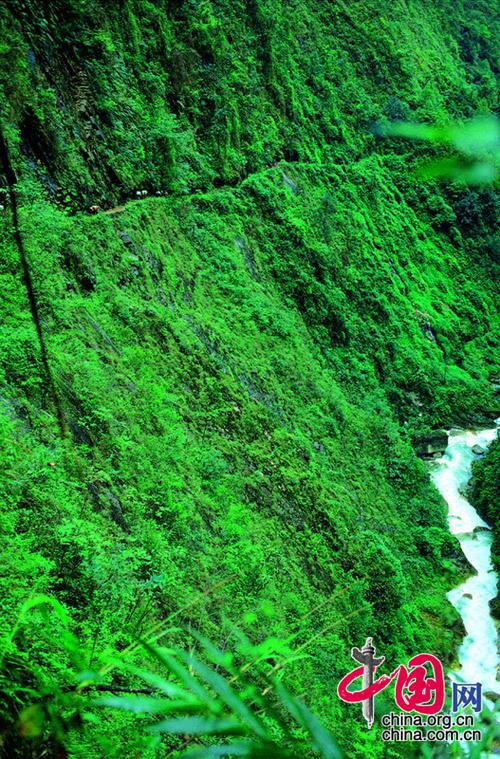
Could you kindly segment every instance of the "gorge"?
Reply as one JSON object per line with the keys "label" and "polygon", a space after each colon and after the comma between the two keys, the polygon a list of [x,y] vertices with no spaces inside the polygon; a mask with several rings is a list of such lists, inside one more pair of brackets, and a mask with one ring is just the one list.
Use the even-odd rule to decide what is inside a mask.
{"label": "gorge", "polygon": [[489,527],[467,500],[464,493],[471,474],[471,464],[474,457],[473,446],[479,446],[483,449],[497,437],[497,428],[477,431],[466,430],[462,431],[454,430],[449,439],[449,444],[444,456],[434,464],[432,479],[448,504],[448,519],[451,533],[457,537],[464,554],[475,573],[460,585],[449,592],[448,597],[461,616],[467,633],[458,651],[459,669],[457,673],[463,682],[482,684],[484,693],[488,692],[498,697],[500,687],[497,677],[499,661],[497,629],[489,608],[489,602],[497,597],[498,589],[498,578],[491,562],[491,535]]}

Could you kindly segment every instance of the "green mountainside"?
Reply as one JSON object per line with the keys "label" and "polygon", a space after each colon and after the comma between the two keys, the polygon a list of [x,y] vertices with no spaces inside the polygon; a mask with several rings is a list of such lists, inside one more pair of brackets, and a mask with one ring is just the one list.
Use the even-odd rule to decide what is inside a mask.
{"label": "green mountainside", "polygon": [[[359,708],[340,703],[335,684],[353,665],[349,649],[372,636],[391,669],[418,651],[430,650],[451,665],[460,633],[458,618],[444,596],[464,571],[459,545],[447,530],[445,507],[411,443],[433,428],[490,421],[498,412],[493,394],[499,336],[494,285],[498,267],[498,199],[492,187],[420,181],[415,170],[422,161],[443,155],[443,147],[381,136],[380,127],[402,120],[443,125],[496,110],[499,35],[491,25],[491,3],[479,0],[332,2],[325,0],[188,0],[0,1],[0,121],[4,173],[0,175],[0,322],[0,492],[2,537],[2,635],[7,642],[0,672],[1,745],[6,756],[164,757],[183,741],[151,747],[136,720],[112,713],[49,739],[43,731],[30,741],[17,730],[18,712],[51,684],[75,686],[75,672],[93,670],[174,612],[177,626],[162,643],[189,646],[189,628],[231,651],[237,627],[255,643],[280,640],[305,652],[285,668],[284,681],[328,727],[347,757],[399,756],[418,749],[384,745],[375,730],[367,731]],[[63,647],[60,616],[37,607],[19,614],[34,593],[58,600],[81,644],[77,664]]]}
{"label": "green mountainside", "polygon": [[[500,463],[500,441],[496,440],[491,445],[488,455],[481,458],[473,464],[473,477],[471,481],[471,488],[472,502],[481,515],[493,528],[492,563],[497,572],[500,570]],[[496,617],[500,618],[500,609],[498,605],[498,599],[496,599]]]}

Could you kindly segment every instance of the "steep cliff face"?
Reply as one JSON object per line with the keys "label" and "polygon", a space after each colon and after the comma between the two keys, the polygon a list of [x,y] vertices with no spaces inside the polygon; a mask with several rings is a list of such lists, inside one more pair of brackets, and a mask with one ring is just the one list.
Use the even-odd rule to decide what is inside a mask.
{"label": "steep cliff face", "polygon": [[[183,192],[223,183],[233,183],[280,160],[348,165],[376,149],[369,125],[378,120],[418,119],[438,124],[449,117],[462,118],[495,108],[497,60],[488,2],[393,3],[373,1],[365,3],[293,2],[196,2],[154,3],[129,0],[122,2],[29,2],[14,0],[2,4],[2,113],[16,122],[24,153],[50,192],[71,205],[128,197],[139,188]],[[390,153],[405,151],[389,146]]]}
{"label": "steep cliff face", "polygon": [[[35,325],[8,192],[1,218],[0,436],[2,445],[0,479],[6,568],[1,580],[7,632],[32,588],[57,598],[71,615],[83,643],[82,668],[106,648],[119,649],[220,580],[232,580],[179,619],[220,642],[224,618],[245,627],[251,638],[297,636],[305,641],[326,628],[312,658],[294,663],[288,681],[322,717],[353,756],[383,756],[383,749],[339,703],[332,686],[349,667],[349,647],[371,634],[394,663],[422,648],[450,656],[454,615],[445,598],[460,551],[446,530],[445,511],[409,441],[418,429],[494,414],[490,380],[494,375],[494,248],[495,195],[491,189],[421,183],[411,170],[438,148],[375,137],[373,124],[405,119],[439,122],[495,108],[494,33],[488,27],[488,3],[282,2],[23,2],[16,0],[0,6],[0,124],[16,176],[17,221],[36,307]],[[14,645],[38,667],[38,677],[67,683],[71,670],[50,636],[34,640],[24,628]],[[90,724],[71,744],[71,756],[99,756],[99,740],[118,756],[130,754],[131,727],[110,720],[108,728]],[[19,701],[3,700],[3,719],[12,726]],[[342,589],[319,613],[307,614]],[[10,751],[22,751],[10,732]]]}

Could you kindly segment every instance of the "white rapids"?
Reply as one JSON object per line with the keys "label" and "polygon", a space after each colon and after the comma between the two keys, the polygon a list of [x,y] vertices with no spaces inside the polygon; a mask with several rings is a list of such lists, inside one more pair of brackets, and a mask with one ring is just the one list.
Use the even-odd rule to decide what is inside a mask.
{"label": "white rapids", "polygon": [[459,669],[456,673],[462,681],[470,683],[482,682],[484,692],[500,693],[500,684],[497,679],[497,669],[500,662],[497,631],[487,603],[497,595],[497,576],[491,564],[491,547],[492,537],[489,527],[462,494],[463,490],[471,476],[471,464],[475,457],[471,447],[477,444],[484,448],[497,436],[497,428],[488,430],[474,431],[464,430],[450,436],[447,449],[442,457],[436,461],[431,477],[448,505],[448,518],[450,531],[457,537],[462,550],[475,573],[458,587],[450,591],[447,596],[462,618],[467,633],[458,650]]}

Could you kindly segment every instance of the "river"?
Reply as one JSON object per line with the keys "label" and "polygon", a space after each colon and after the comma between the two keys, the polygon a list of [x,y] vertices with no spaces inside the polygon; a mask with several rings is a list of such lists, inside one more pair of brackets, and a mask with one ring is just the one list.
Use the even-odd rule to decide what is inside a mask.
{"label": "river", "polygon": [[491,561],[491,548],[492,536],[489,527],[463,495],[463,491],[471,475],[471,466],[475,456],[471,448],[477,444],[484,448],[496,437],[497,428],[488,430],[474,431],[466,430],[450,435],[447,448],[443,456],[435,462],[432,472],[432,479],[448,504],[448,520],[451,533],[456,535],[462,550],[475,573],[464,582],[447,594],[450,601],[460,614],[467,634],[458,650],[459,668],[456,673],[463,681],[471,683],[480,682],[483,686],[483,692],[499,693],[500,685],[497,679],[497,670],[500,660],[498,652],[498,636],[495,624],[490,612],[488,602],[497,596],[497,576],[493,569]]}

